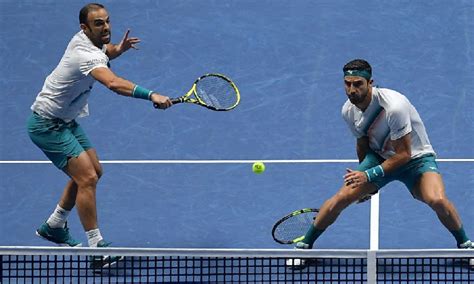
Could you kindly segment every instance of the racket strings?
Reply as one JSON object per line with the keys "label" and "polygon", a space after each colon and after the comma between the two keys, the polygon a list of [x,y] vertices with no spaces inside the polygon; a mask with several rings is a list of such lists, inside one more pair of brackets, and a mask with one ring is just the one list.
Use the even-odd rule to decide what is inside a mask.
{"label": "racket strings", "polygon": [[296,215],[287,219],[277,226],[275,232],[275,237],[280,240],[291,241],[295,239],[305,235],[308,230],[310,225],[314,222],[315,212],[307,212],[309,213],[304,213]]}
{"label": "racket strings", "polygon": [[230,82],[220,77],[214,76],[209,76],[199,80],[196,86],[196,94],[202,102],[208,106],[218,109],[229,109],[235,106],[238,100],[238,96],[237,92],[233,86]]}

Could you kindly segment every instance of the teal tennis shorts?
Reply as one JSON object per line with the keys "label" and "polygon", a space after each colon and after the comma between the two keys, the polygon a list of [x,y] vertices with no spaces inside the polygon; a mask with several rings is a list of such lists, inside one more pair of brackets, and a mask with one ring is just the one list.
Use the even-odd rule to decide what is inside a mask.
{"label": "teal tennis shorts", "polygon": [[[380,189],[387,184],[392,181],[396,180],[400,181],[405,184],[408,189],[412,192],[416,183],[421,175],[426,172],[433,172],[440,173],[435,157],[435,155],[430,153],[413,159],[406,164],[401,167],[394,172],[386,175],[382,178],[372,182],[375,185]],[[358,171],[363,171],[381,164],[385,160],[374,152],[369,152],[364,159],[357,168]]]}
{"label": "teal tennis shorts", "polygon": [[66,167],[68,160],[72,157],[77,157],[86,150],[93,148],[88,138],[80,125],[74,120],[70,122],[66,122],[60,119],[51,119],[45,118],[33,112],[28,119],[27,125],[28,133],[31,139],[45,154],[53,163],[57,167],[62,170]]}

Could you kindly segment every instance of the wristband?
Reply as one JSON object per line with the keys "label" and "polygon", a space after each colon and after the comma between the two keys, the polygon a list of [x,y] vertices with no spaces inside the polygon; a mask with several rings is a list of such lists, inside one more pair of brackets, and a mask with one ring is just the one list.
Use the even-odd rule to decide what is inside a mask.
{"label": "wristband", "polygon": [[367,176],[368,182],[371,182],[379,178],[384,177],[384,171],[381,165],[378,165],[365,171],[365,173]]}
{"label": "wristband", "polygon": [[151,94],[154,92],[138,85],[135,85],[135,86],[132,92],[132,97],[137,98],[148,100],[151,100]]}

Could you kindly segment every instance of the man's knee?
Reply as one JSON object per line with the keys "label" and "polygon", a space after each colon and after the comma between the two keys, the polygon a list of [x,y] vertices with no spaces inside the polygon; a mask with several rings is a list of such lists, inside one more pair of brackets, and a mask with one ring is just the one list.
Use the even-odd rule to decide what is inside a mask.
{"label": "man's knee", "polygon": [[90,170],[88,171],[83,173],[79,176],[75,178],[75,182],[77,183],[78,187],[79,190],[84,189],[94,189],[95,191],[95,188],[99,179],[99,175],[98,177],[96,170]]}
{"label": "man's knee", "polygon": [[331,203],[330,210],[333,211],[340,211],[344,209],[352,203],[356,201],[358,199],[357,198],[354,194],[347,190],[342,189],[334,195],[331,199]]}
{"label": "man's knee", "polygon": [[103,173],[103,169],[98,158],[96,151],[92,148],[90,150],[89,148],[86,152],[89,157],[91,162],[92,162],[94,169],[99,180],[102,177]]}
{"label": "man's knee", "polygon": [[336,194],[336,198],[338,199],[340,203],[344,204],[347,206],[359,200],[364,197],[368,194],[375,192],[377,192],[377,188],[374,185],[370,184],[366,184],[360,186],[356,188],[351,188],[347,186],[343,186],[340,191]]}
{"label": "man's knee", "polygon": [[423,201],[434,210],[436,211],[440,210],[444,210],[449,205],[449,201],[446,197],[442,196],[437,196],[435,197],[431,197],[427,198],[424,200]]}

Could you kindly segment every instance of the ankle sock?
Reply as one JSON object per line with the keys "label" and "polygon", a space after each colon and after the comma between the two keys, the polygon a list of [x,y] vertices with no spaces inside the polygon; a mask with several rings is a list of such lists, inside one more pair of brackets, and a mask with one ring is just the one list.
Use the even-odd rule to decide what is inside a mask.
{"label": "ankle sock", "polygon": [[52,228],[64,228],[68,216],[70,212],[70,211],[67,210],[58,205],[57,205],[55,209],[46,222]]}
{"label": "ankle sock", "polygon": [[89,247],[97,247],[98,242],[102,240],[103,238],[101,235],[100,231],[98,228],[86,232],[86,233],[88,240]]}

